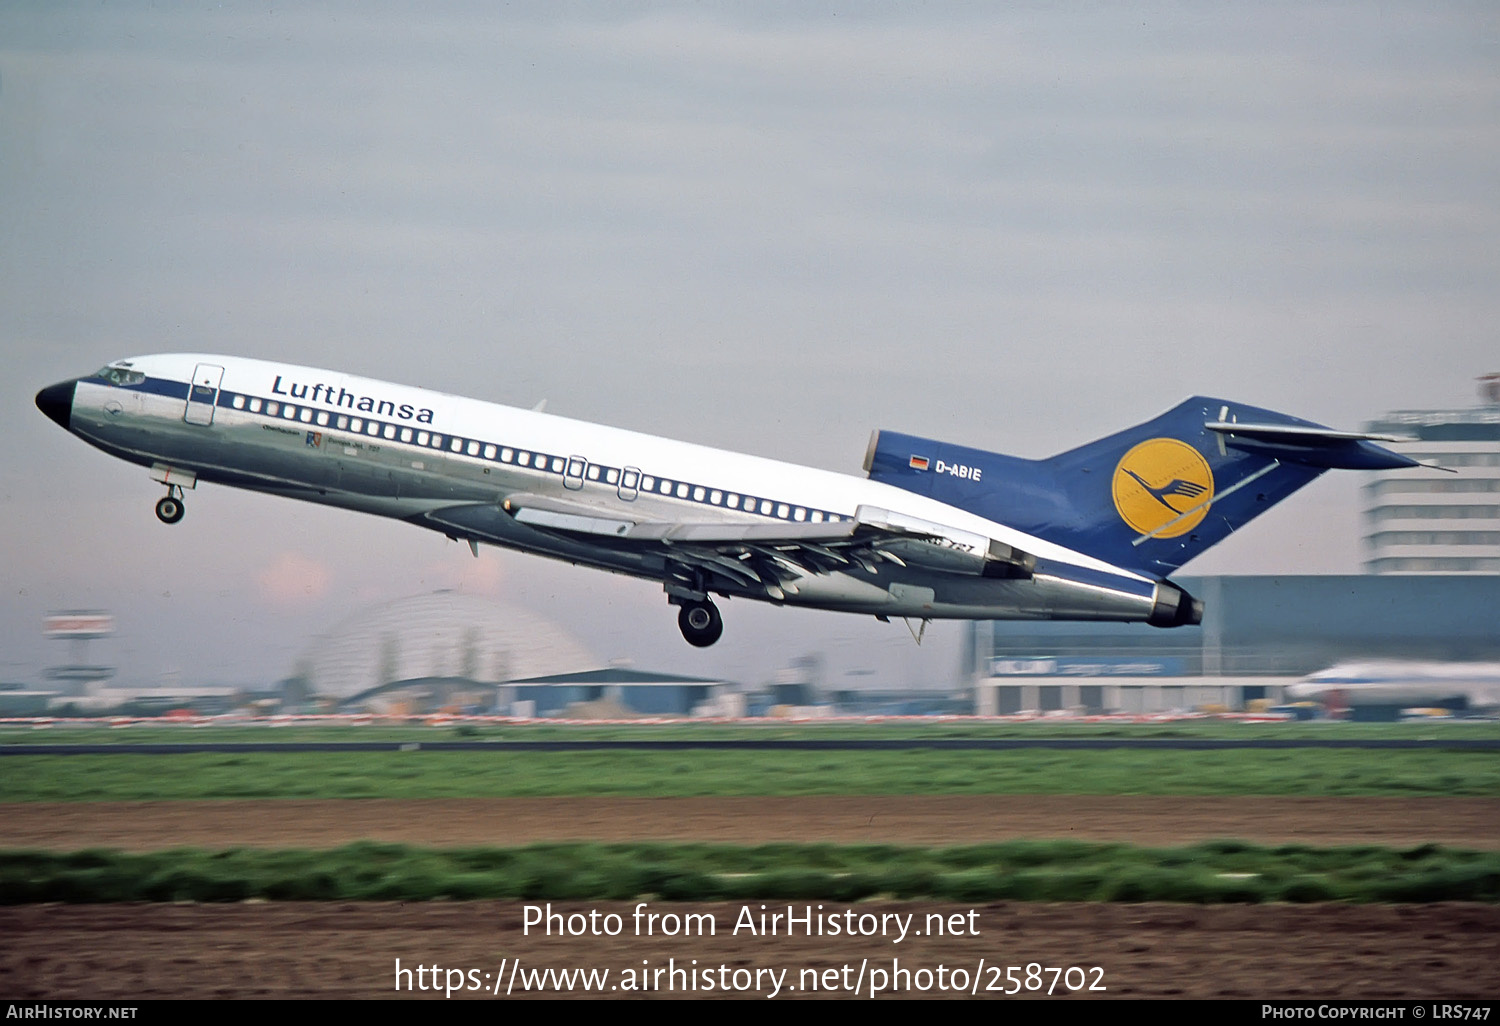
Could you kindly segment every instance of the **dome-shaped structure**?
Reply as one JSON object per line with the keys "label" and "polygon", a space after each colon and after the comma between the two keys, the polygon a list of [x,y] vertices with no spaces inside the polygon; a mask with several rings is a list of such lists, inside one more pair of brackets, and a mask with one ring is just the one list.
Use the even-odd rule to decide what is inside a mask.
{"label": "dome-shaped structure", "polygon": [[395,601],[357,612],[312,644],[299,661],[298,670],[312,694],[346,701],[399,681],[423,678],[464,678],[477,682],[497,684],[510,680],[593,669],[601,665],[586,648],[550,620],[495,599],[444,591]]}

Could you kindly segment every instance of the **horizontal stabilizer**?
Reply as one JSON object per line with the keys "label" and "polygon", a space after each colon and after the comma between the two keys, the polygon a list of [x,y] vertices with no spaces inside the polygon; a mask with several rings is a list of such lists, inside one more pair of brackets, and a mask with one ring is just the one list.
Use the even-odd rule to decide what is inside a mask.
{"label": "horizontal stabilizer", "polygon": [[1210,421],[1203,426],[1219,434],[1225,445],[1241,450],[1274,457],[1281,460],[1329,469],[1383,470],[1421,466],[1417,461],[1369,442],[1399,442],[1409,440],[1398,436],[1343,432],[1312,425]]}
{"label": "horizontal stabilizer", "polygon": [[1235,434],[1270,439],[1303,440],[1310,445],[1357,440],[1400,442],[1415,440],[1404,436],[1382,435],[1340,431],[1312,426],[1244,423],[1229,421],[1209,421],[1204,424],[1210,430],[1228,434]]}

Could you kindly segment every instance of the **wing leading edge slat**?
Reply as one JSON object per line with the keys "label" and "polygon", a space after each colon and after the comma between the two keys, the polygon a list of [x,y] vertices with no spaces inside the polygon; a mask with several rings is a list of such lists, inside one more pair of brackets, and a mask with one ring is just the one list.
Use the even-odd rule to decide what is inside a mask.
{"label": "wing leading edge slat", "polygon": [[503,526],[508,521],[580,545],[613,552],[632,559],[660,559],[671,576],[702,581],[705,574],[717,577],[734,586],[766,589],[767,594],[795,591],[798,578],[840,572],[879,573],[882,564],[898,567],[915,565],[956,574],[1011,577],[1028,576],[1035,564],[1031,556],[977,535],[873,507],[859,506],[853,518],[820,522],[676,522],[631,518],[618,509],[543,496],[516,494],[496,506],[455,507],[426,514],[424,519],[459,530],[458,536],[511,544],[513,532]]}

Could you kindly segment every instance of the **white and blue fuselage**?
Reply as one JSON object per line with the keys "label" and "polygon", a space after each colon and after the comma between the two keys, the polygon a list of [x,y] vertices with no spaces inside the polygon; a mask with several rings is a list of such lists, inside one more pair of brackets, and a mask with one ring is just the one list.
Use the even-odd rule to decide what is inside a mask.
{"label": "white and blue fuselage", "polygon": [[[711,644],[721,629],[713,593],[880,616],[1144,621],[1165,625],[1197,621],[1197,605],[1166,581],[903,487],[377,380],[280,363],[214,355],[172,354],[135,357],[41,391],[36,404],[62,427],[113,456],[144,466],[169,490],[157,513],[167,523],[181,518],[183,489],[208,481],[400,519],[470,542],[494,544],[661,582],[681,612],[682,631],[696,644]],[[975,491],[1004,485],[964,465]]]}

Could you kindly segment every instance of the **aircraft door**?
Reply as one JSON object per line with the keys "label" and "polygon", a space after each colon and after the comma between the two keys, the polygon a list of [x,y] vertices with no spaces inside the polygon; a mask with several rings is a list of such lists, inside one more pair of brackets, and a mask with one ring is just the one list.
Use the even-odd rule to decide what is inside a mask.
{"label": "aircraft door", "polygon": [[588,461],[582,457],[574,455],[567,458],[564,474],[564,487],[570,490],[581,490],[583,486],[585,473],[588,466]]}
{"label": "aircraft door", "polygon": [[224,369],[220,366],[205,364],[198,364],[195,369],[190,383],[184,418],[187,423],[206,426],[212,424],[220,385]]}

